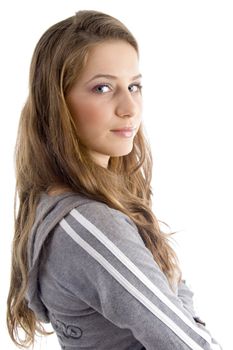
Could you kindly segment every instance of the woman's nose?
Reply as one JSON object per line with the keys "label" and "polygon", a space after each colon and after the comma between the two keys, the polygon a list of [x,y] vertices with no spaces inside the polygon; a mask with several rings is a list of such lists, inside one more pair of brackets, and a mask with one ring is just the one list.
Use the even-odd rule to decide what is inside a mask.
{"label": "woman's nose", "polygon": [[136,103],[133,98],[132,94],[130,92],[126,92],[120,96],[116,107],[116,115],[120,117],[133,117],[137,114],[138,108],[137,104]]}

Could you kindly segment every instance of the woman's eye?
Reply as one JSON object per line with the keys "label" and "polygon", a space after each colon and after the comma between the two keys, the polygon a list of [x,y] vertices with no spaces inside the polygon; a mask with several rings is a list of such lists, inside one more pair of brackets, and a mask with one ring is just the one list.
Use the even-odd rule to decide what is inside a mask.
{"label": "woman's eye", "polygon": [[142,88],[142,85],[140,84],[133,84],[129,86],[129,91],[132,92],[141,92]]}
{"label": "woman's eye", "polygon": [[98,86],[94,87],[93,91],[97,93],[102,94],[107,92],[111,89],[110,88],[109,86],[105,84],[100,84],[102,85],[96,85]]}
{"label": "woman's eye", "polygon": [[[111,87],[107,84],[99,84],[93,88],[93,92],[100,94],[104,94],[109,92],[110,90],[111,92]],[[142,88],[142,85],[140,84],[133,84],[129,86],[128,89],[131,93],[134,93],[141,92]]]}

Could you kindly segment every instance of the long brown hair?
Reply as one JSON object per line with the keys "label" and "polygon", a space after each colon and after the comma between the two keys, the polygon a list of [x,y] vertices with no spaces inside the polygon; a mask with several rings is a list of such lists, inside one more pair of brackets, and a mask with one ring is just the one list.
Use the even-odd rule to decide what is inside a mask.
{"label": "long brown hair", "polygon": [[[16,345],[27,347],[34,343],[35,333],[46,334],[42,324],[28,307],[25,296],[28,278],[27,255],[27,242],[34,219],[39,196],[43,191],[47,192],[52,188],[58,188],[75,192],[105,203],[111,207],[121,211],[127,215],[134,221],[145,244],[152,253],[156,261],[166,276],[171,286],[180,279],[180,271],[176,255],[169,243],[169,235],[162,232],[157,219],[152,211],[151,196],[152,159],[150,148],[141,125],[134,141],[133,149],[128,155],[110,158],[109,165],[107,169],[98,165],[92,161],[84,145],[79,142],[75,125],[66,103],[66,95],[80,75],[85,65],[90,47],[106,40],[125,40],[138,52],[137,42],[128,29],[118,20],[106,14],[95,11],[80,11],[74,16],[66,19],[54,25],[46,31],[37,44],[32,59],[30,71],[29,95],[21,114],[15,151],[16,186],[15,197],[15,233],[13,243],[11,280],[8,298],[7,323],[10,336]],[[25,338],[21,339],[18,333],[20,327],[25,333]],[[19,206],[16,214],[16,201],[18,195]]]}

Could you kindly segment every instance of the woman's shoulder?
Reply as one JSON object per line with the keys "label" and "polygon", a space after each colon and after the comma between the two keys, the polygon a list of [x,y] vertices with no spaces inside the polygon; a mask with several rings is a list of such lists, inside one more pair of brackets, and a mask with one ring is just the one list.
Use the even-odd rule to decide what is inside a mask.
{"label": "woman's shoulder", "polygon": [[101,255],[104,259],[111,260],[113,254],[120,251],[120,255],[125,254],[129,257],[133,257],[135,253],[140,251],[140,255],[145,254],[145,246],[136,225],[130,217],[121,211],[111,207],[105,203],[91,198],[86,201],[80,201],[63,216],[54,228],[48,248],[51,252],[45,256],[50,256],[49,261],[56,261],[56,265],[59,265],[59,262],[66,261],[66,266],[72,267],[78,264],[81,269],[85,260],[89,264],[89,259],[95,258]]}
{"label": "woman's shoulder", "polygon": [[60,266],[60,270],[63,271],[62,263],[66,260],[66,267],[71,267],[79,261],[85,261],[85,254],[98,250],[98,254],[104,254],[109,251],[119,250],[130,255],[137,247],[145,248],[144,244],[136,226],[132,219],[121,211],[113,208],[103,202],[94,199],[82,197],[77,194],[60,194],[53,196],[44,195],[46,202],[52,199],[58,201],[56,205],[53,209],[49,211],[47,216],[38,229],[36,233],[34,256],[39,256],[41,249],[45,252],[44,259],[50,263],[55,261],[52,265]]}
{"label": "woman's shoulder", "polygon": [[112,229],[123,225],[126,229],[129,225],[132,228],[138,230],[136,225],[127,213],[115,208],[107,203],[96,198],[92,198],[76,192],[66,189],[54,189],[51,191],[43,192],[41,194],[37,209],[36,221],[40,223],[40,226],[54,226],[63,220],[70,220],[76,218],[76,225],[77,223],[77,218],[88,221],[102,229]]}
{"label": "woman's shoulder", "polygon": [[71,217],[75,219],[75,222],[90,223],[95,226],[105,230],[109,230],[114,229],[121,227],[127,228],[129,225],[132,228],[137,229],[135,224],[129,215],[118,209],[114,208],[106,203],[98,200],[89,198],[85,201],[80,202],[73,208],[69,211],[64,219],[70,219]]}
{"label": "woman's shoulder", "polygon": [[51,247],[50,241],[55,248],[56,254],[59,258],[65,252],[67,260],[67,254],[75,249],[77,241],[82,242],[84,239],[90,246],[94,247],[97,241],[112,242],[124,250],[136,244],[144,248],[144,244],[140,235],[137,227],[133,220],[126,214],[121,211],[114,208],[104,202],[81,195],[77,193],[67,192],[62,192],[52,196],[45,193],[42,194],[40,205],[37,216],[37,225],[34,226],[30,238],[29,247],[30,267],[39,256],[44,243]]}

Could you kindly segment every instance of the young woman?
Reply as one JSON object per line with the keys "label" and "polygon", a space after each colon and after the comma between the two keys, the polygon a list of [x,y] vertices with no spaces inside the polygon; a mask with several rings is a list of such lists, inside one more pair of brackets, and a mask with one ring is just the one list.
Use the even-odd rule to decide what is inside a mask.
{"label": "young woman", "polygon": [[[143,133],[141,120],[142,108],[141,79],[138,46],[134,37],[120,21],[106,14],[94,11],[80,11],[74,16],[57,23],[47,30],[36,46],[31,65],[29,96],[21,114],[16,149],[16,193],[20,201],[15,223],[15,235],[13,243],[11,284],[8,299],[7,323],[10,335],[16,345],[32,346],[36,332],[46,334],[42,324],[51,322],[62,349],[129,350],[163,350],[214,349],[218,346],[194,311],[192,299],[193,294],[182,279],[176,256],[169,243],[169,236],[161,231],[159,224],[151,208],[151,182],[152,162],[150,150]],[[19,327],[25,331],[25,338],[21,339],[18,333]]]}

